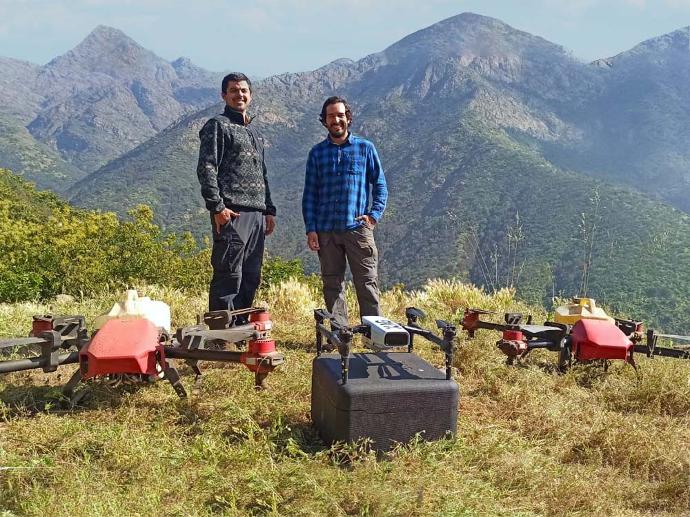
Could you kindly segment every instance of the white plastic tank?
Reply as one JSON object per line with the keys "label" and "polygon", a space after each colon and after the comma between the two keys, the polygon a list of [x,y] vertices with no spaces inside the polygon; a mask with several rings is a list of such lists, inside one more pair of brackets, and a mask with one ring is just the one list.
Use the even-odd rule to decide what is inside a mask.
{"label": "white plastic tank", "polygon": [[170,308],[166,303],[159,301],[152,300],[148,297],[139,297],[137,290],[126,290],[126,300],[117,303],[113,306],[109,313],[99,316],[95,319],[94,324],[95,331],[99,329],[109,320],[116,318],[144,318],[153,322],[156,326],[164,329],[169,332],[171,323]]}

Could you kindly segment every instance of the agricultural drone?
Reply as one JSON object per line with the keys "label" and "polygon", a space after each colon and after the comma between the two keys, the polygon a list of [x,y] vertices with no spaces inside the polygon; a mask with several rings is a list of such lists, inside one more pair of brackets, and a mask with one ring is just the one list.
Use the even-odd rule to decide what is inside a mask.
{"label": "agricultural drone", "polygon": [[[690,349],[687,345],[678,347],[660,347],[657,342],[661,338],[690,341],[690,337],[661,334],[650,329],[645,332],[642,322],[608,317],[601,309],[596,308],[594,300],[586,298],[575,298],[572,304],[557,309],[555,321],[548,321],[541,325],[532,324],[531,315],[523,324],[523,315],[519,313],[506,313],[502,324],[482,320],[481,316],[495,313],[478,309],[466,309],[461,325],[471,339],[478,329],[496,330],[503,334],[495,345],[507,356],[507,364],[511,365],[522,359],[534,349],[545,349],[559,354],[558,366],[561,371],[566,371],[574,362],[583,363],[602,360],[606,369],[610,360],[622,360],[636,368],[633,352],[644,353],[647,357],[660,356],[690,359]],[[646,344],[641,344],[646,339]]]}
{"label": "agricultural drone", "polygon": [[[318,357],[326,349],[337,349],[341,357],[342,384],[347,384],[352,340],[355,334],[362,334],[367,346],[377,352],[406,346],[408,352],[412,352],[414,345],[413,339],[416,334],[437,345],[445,354],[446,379],[451,379],[451,370],[454,351],[454,340],[456,336],[456,327],[450,323],[440,320],[436,320],[437,327],[441,330],[442,336],[438,336],[431,331],[418,326],[418,320],[425,317],[423,311],[410,306],[406,311],[407,325],[401,325],[384,317],[376,316],[362,316],[362,325],[350,326],[341,325],[324,309],[314,309],[314,315],[316,326],[316,352]],[[328,320],[330,328],[326,326]]]}
{"label": "agricultural drone", "polygon": [[[197,383],[201,377],[199,361],[231,362],[244,364],[255,376],[255,386],[263,389],[266,377],[273,369],[284,362],[284,356],[275,350],[275,342],[270,339],[271,322],[269,313],[260,307],[240,310],[207,312],[197,325],[177,329],[173,336],[149,319],[142,317],[121,317],[109,319],[89,337],[83,316],[34,316],[30,337],[0,340],[0,352],[11,349],[28,357],[20,359],[0,361],[0,373],[37,369],[52,373],[61,366],[79,363],[78,368],[63,388],[64,393],[70,397],[80,381],[99,378],[114,382],[127,381],[153,381],[160,378],[168,380],[181,398],[187,396],[176,367],[169,360],[174,359],[183,360],[195,372]],[[245,351],[233,351],[221,349],[227,342],[245,346]],[[234,324],[239,317],[247,323]]]}

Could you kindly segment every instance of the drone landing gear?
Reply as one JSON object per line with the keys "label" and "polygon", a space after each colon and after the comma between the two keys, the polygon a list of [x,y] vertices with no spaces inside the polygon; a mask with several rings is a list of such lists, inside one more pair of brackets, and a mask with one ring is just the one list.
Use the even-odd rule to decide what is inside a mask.
{"label": "drone landing gear", "polygon": [[64,396],[69,398],[71,408],[73,408],[84,398],[87,393],[86,387],[75,392],[76,387],[82,382],[82,377],[81,368],[78,368],[63,387],[62,392]]}
{"label": "drone landing gear", "polygon": [[257,370],[255,373],[255,390],[259,391],[267,389],[266,379],[268,375],[268,372]]}
{"label": "drone landing gear", "polygon": [[187,394],[185,389],[181,381],[180,375],[176,368],[168,365],[163,369],[163,378],[169,381],[177,395],[181,398],[186,398]]}
{"label": "drone landing gear", "polygon": [[571,368],[573,360],[572,355],[572,344],[565,338],[561,341],[560,345],[558,363],[558,367],[561,372],[564,373]]}

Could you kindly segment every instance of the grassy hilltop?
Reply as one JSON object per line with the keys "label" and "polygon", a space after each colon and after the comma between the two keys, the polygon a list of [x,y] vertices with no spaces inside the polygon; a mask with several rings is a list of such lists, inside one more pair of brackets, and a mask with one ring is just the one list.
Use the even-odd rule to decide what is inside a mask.
{"label": "grassy hilltop", "polygon": [[[70,410],[58,387],[72,372],[68,366],[60,374],[16,373],[0,377],[0,493],[0,515],[481,515],[677,515],[690,513],[690,365],[683,361],[639,358],[639,372],[618,362],[607,371],[582,365],[563,375],[556,374],[553,354],[534,353],[523,367],[506,367],[494,345],[497,335],[486,331],[470,342],[461,335],[454,366],[461,394],[457,437],[448,441],[407,443],[381,458],[367,452],[365,444],[325,447],[309,425],[310,365],[314,350],[311,310],[321,303],[316,289],[301,281],[286,281],[264,289],[259,297],[270,306],[280,349],[286,353],[286,364],[269,376],[270,390],[255,393],[251,374],[238,365],[207,367],[200,391],[181,401],[166,382],[138,388],[108,388],[94,384],[83,406]],[[431,318],[445,318],[457,322],[465,305],[498,310],[530,310],[505,290],[490,296],[461,283],[433,281],[417,292],[388,291],[382,298],[386,313],[401,321],[405,305],[423,308]],[[113,291],[91,299],[0,305],[0,335],[26,335],[33,312],[84,313],[90,321],[123,294]],[[173,306],[173,326],[191,323],[205,304],[204,295],[188,295],[178,290],[149,287],[140,292]],[[425,344],[418,352],[437,366],[442,366],[442,354]],[[192,377],[186,370],[183,380],[191,393]],[[532,307],[537,321],[546,316]]]}

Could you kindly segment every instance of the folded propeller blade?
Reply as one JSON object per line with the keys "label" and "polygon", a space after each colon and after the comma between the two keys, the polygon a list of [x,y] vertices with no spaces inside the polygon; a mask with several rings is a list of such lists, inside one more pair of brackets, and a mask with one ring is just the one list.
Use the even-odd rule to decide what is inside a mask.
{"label": "folded propeller blade", "polygon": [[426,314],[421,310],[414,307],[407,307],[405,313],[407,318],[409,318],[413,317],[414,318],[421,319],[425,318]]}
{"label": "folded propeller blade", "polygon": [[0,340],[0,349],[22,346],[38,345],[42,344],[46,342],[46,340],[41,338],[35,337],[29,337],[25,338],[14,338],[10,339]]}
{"label": "folded propeller blade", "polygon": [[494,311],[490,311],[481,309],[473,308],[467,308],[466,310],[473,313],[483,315],[492,315],[497,313]]}

